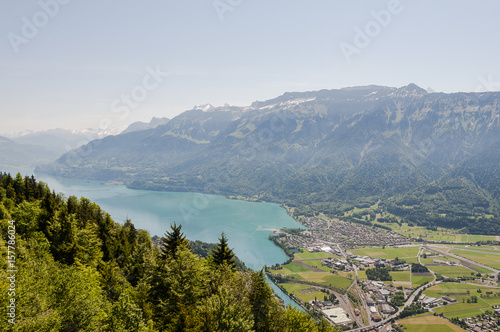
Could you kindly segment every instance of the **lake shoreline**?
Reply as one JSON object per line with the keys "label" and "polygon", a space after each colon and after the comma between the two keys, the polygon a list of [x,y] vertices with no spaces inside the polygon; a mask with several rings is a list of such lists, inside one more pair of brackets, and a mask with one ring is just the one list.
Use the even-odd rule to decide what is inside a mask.
{"label": "lake shoreline", "polygon": [[162,236],[171,223],[183,224],[183,230],[189,239],[212,243],[216,243],[222,231],[226,233],[236,253],[248,267],[259,271],[265,264],[269,266],[286,261],[288,258],[282,249],[269,240],[269,236],[285,228],[304,227],[289,215],[287,209],[277,203],[246,199],[242,196],[212,194],[195,191],[172,191],[143,189],[121,183],[70,178],[58,178],[47,174],[31,172],[41,181],[47,183],[50,188],[67,196],[85,197],[97,203],[116,221],[122,223],[129,218],[139,228],[148,230],[152,236]]}

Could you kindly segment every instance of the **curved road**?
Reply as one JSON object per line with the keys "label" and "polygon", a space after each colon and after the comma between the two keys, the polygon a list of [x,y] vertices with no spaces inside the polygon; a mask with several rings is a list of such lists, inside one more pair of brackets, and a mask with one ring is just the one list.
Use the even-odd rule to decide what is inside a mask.
{"label": "curved road", "polygon": [[348,331],[363,331],[368,330],[374,327],[378,327],[382,326],[386,324],[392,319],[397,317],[402,310],[412,304],[415,298],[420,291],[428,287],[434,286],[435,285],[441,283],[441,281],[437,281],[439,282],[432,282],[428,284],[421,286],[413,292],[404,305],[402,309],[400,309],[395,313],[381,321],[370,325],[350,330]]}
{"label": "curved road", "polygon": [[[379,322],[373,323],[367,326],[362,327],[350,330],[348,331],[363,331],[368,330],[374,327],[379,327],[383,326],[388,323],[391,319],[396,318],[400,313],[403,310],[414,302],[415,298],[420,291],[424,289],[435,285],[441,283],[441,281],[436,282],[436,276],[434,272],[430,271],[434,275],[434,280],[427,284],[421,286],[412,293],[405,303],[403,307],[387,318],[386,318]],[[421,263],[420,258],[425,248],[421,246],[417,256],[419,263]]]}
{"label": "curved road", "polygon": [[[413,292],[404,305],[403,308],[398,310],[398,311],[387,318],[379,322],[366,326],[350,330],[349,331],[355,332],[368,330],[374,327],[379,327],[383,326],[388,323],[391,319],[396,318],[402,310],[412,304],[418,293],[424,289],[441,283],[441,281],[436,281],[436,276],[433,271],[429,270],[434,276],[434,281],[428,284],[421,286]],[[500,273],[500,270],[489,267],[474,261],[468,259],[461,256],[457,255],[432,247],[428,245],[424,245],[420,247],[418,255],[418,260],[420,264],[421,262],[420,258],[423,252],[424,248],[427,249],[436,251],[448,256],[464,261],[468,262],[477,266],[480,266],[494,271],[494,274],[497,275]]]}

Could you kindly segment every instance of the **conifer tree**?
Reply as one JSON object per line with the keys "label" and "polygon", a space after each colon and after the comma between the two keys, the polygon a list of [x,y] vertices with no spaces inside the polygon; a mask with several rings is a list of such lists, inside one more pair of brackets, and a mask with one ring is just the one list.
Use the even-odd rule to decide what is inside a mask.
{"label": "conifer tree", "polygon": [[249,298],[251,306],[251,310],[254,317],[254,330],[257,332],[269,331],[272,319],[271,315],[276,304],[273,297],[273,293],[269,285],[267,284],[263,270],[258,272],[252,271],[251,274],[251,286],[249,294]]}
{"label": "conifer tree", "polygon": [[185,237],[185,236],[181,231],[182,225],[177,226],[175,222],[174,225],[170,225],[172,232],[166,232],[164,237],[161,238],[162,244],[162,249],[161,247],[162,254],[163,259],[168,256],[175,257],[177,249],[182,245],[189,246],[189,241]]}
{"label": "conifer tree", "polygon": [[225,263],[230,266],[231,266],[236,269],[235,257],[233,251],[229,248],[227,243],[227,239],[225,236],[224,232],[221,233],[221,238],[219,238],[219,243],[217,244],[217,248],[213,251],[212,255],[214,263],[217,265],[221,265]]}

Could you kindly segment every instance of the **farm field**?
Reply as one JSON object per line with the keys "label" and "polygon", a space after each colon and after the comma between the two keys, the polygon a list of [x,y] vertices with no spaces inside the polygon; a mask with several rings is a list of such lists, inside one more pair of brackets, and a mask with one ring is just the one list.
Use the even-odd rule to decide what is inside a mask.
{"label": "farm field", "polygon": [[436,273],[446,276],[450,278],[465,277],[470,277],[471,273],[475,274],[475,272],[468,268],[463,266],[449,266],[446,265],[442,266],[428,266],[428,268]]}
{"label": "farm field", "polygon": [[305,272],[311,271],[308,268],[298,264],[294,261],[282,267],[294,273]]}
{"label": "farm field", "polygon": [[[283,265],[281,269],[272,269],[268,270],[273,274],[279,273],[287,277],[293,277],[302,281],[306,281],[327,287],[331,286],[341,289],[346,289],[351,285],[353,276],[352,272],[347,273],[342,271],[336,271],[327,267],[322,265],[320,258],[323,257],[331,257],[334,256],[326,253],[310,253],[306,251],[301,254],[295,254],[295,258],[290,264]],[[308,257],[302,259],[298,257]]]}
{"label": "farm field", "polygon": [[480,246],[462,245],[453,245],[452,247],[456,249],[462,249],[476,251],[481,251],[495,253],[500,254],[500,246],[490,246],[484,245]]}
{"label": "farm field", "polygon": [[307,260],[302,262],[312,267],[315,267],[320,269],[326,272],[330,272],[334,270],[326,266],[323,266],[321,260]]}
{"label": "farm field", "polygon": [[407,222],[400,225],[396,223],[386,223],[374,222],[377,224],[383,225],[391,228],[395,232],[400,234],[406,237],[415,238],[421,237],[429,241],[437,241],[458,242],[462,242],[462,236],[464,236],[464,243],[467,235],[463,234],[454,234],[458,231],[439,228],[437,231],[429,230],[424,227],[412,226],[408,226]]}
{"label": "farm field", "polygon": [[452,332],[454,331],[459,332],[466,331],[441,317],[434,316],[431,314],[421,316],[415,317],[410,317],[397,321],[397,323],[402,325],[406,328],[405,332],[424,332],[428,331],[441,332]]}
{"label": "farm field", "polygon": [[471,243],[475,243],[481,241],[496,241],[496,236],[486,235],[468,235],[468,237],[467,242]]}
{"label": "farm field", "polygon": [[482,253],[483,252],[476,252],[461,250],[456,250],[451,249],[450,252],[459,256],[467,258],[482,264],[498,269],[500,269],[500,255],[491,254],[486,252]]}
{"label": "farm field", "polygon": [[408,271],[393,271],[389,272],[393,279],[393,283],[404,282],[409,283],[411,275],[409,274],[412,272]]}
{"label": "farm field", "polygon": [[424,227],[414,226],[410,226],[406,223],[399,224],[395,223],[381,223],[376,221],[373,223],[385,226],[391,228],[395,232],[407,237],[414,238],[418,238],[420,237],[428,241],[441,241],[463,243],[474,243],[482,241],[497,241],[497,237],[489,235],[476,235],[460,233],[460,230],[456,229],[446,229],[438,227],[436,231],[427,229]]}
{"label": "farm field", "polygon": [[413,263],[419,263],[418,260],[418,258],[416,257],[411,257],[409,258],[407,257],[402,260],[404,260],[408,263],[410,264]]}
{"label": "farm field", "polygon": [[323,252],[308,252],[307,250],[303,249],[301,250],[304,252],[294,254],[294,258],[298,260],[311,259],[317,259],[333,257],[338,257],[334,255],[329,253]]}
{"label": "farm field", "polygon": [[[500,289],[463,284],[455,283],[445,283],[433,286],[424,291],[423,294],[432,297],[436,297],[448,296],[458,301],[457,303],[452,304],[432,309],[437,313],[443,313],[448,318],[461,318],[474,316],[483,313],[494,305],[500,304],[500,297],[498,293]],[[469,299],[473,296],[477,296],[477,303],[467,303],[467,299]]]}
{"label": "farm field", "polygon": [[367,279],[366,273],[367,272],[358,270],[358,277],[360,280],[365,279]]}
{"label": "farm field", "polygon": [[396,258],[403,259],[412,258],[417,256],[419,249],[418,247],[400,247],[396,248],[392,247],[384,247],[386,248],[378,247],[373,248],[365,248],[355,249],[351,251],[358,256],[367,256],[372,257],[389,259],[391,260]]}
{"label": "farm field", "polygon": [[[428,254],[426,258],[421,257],[421,260],[422,264],[436,264],[432,261],[435,260],[439,260],[447,262],[449,262],[453,261],[459,263],[459,259],[455,259],[448,256],[444,256],[436,252],[431,250],[430,253],[431,253],[430,257]],[[428,253],[429,251],[430,250],[425,250],[425,253]]]}
{"label": "farm field", "polygon": [[493,272],[492,270],[477,266],[473,268],[475,269],[473,270],[475,270],[483,274],[488,274]]}
{"label": "farm field", "polygon": [[434,280],[434,278],[432,275],[428,276],[417,276],[414,274],[413,273],[411,281],[412,283],[412,287],[416,288],[423,284],[427,282],[430,282]]}
{"label": "farm field", "polygon": [[281,286],[287,290],[290,295],[293,291],[293,294],[305,303],[306,303],[312,300],[318,299],[323,300],[325,295],[325,293],[319,291],[306,285],[296,285],[284,283],[279,285]]}

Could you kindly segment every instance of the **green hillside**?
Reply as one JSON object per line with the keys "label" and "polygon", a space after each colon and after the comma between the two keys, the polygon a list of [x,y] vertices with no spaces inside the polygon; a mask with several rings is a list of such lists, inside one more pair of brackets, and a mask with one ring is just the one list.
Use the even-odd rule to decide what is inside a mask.
{"label": "green hillside", "polygon": [[263,272],[241,272],[234,267],[230,251],[220,243],[215,252],[206,259],[194,253],[188,248],[189,243],[174,226],[166,234],[161,247],[155,246],[147,231],[138,229],[129,221],[122,225],[114,222],[99,206],[84,198],[78,199],[73,196],[66,199],[32,177],[11,176],[0,172],[0,251],[2,255],[0,274],[0,314],[5,318],[0,321],[1,331],[284,331],[333,331],[333,327],[315,321],[308,315],[296,309],[280,307],[266,281]]}

